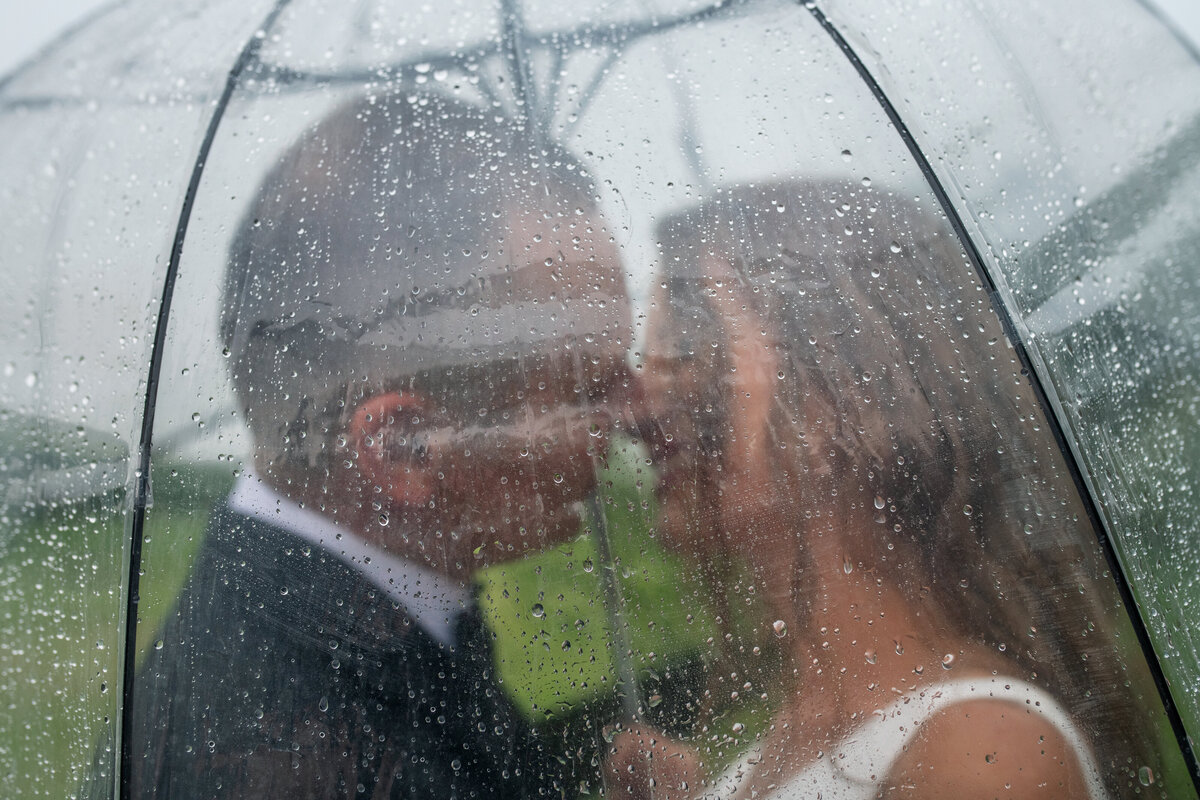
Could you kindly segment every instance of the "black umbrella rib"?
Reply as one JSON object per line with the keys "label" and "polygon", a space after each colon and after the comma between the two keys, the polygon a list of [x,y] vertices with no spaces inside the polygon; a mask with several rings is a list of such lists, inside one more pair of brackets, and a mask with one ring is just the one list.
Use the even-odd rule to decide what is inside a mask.
{"label": "black umbrella rib", "polygon": [[137,623],[139,610],[139,582],[145,515],[150,489],[150,468],[154,415],[171,305],[184,243],[198,188],[221,121],[240,78],[248,66],[255,63],[266,35],[290,0],[276,0],[275,4],[243,48],[230,70],[223,90],[215,106],[197,154],[183,200],[169,258],[157,320],[150,362],[139,450],[132,523],[126,610],[126,629],[123,653],[123,682],[120,741],[119,787],[122,800],[131,798],[131,766],[133,762],[132,721],[132,699],[135,688]]}
{"label": "black umbrella rib", "polygon": [[920,146],[879,83],[849,43],[813,0],[797,0],[807,8],[860,76],[898,133],[918,165],[987,290],[994,308],[1045,413],[1048,425],[1062,453],[1095,532],[1144,655],[1196,789],[1200,794],[1200,766],[1148,633],[1103,518],[1081,472],[1081,466],[1066,438],[1063,422],[1054,411],[1039,372],[1035,369],[1025,341],[1021,338],[995,281],[973,239],[969,236],[964,222]]}

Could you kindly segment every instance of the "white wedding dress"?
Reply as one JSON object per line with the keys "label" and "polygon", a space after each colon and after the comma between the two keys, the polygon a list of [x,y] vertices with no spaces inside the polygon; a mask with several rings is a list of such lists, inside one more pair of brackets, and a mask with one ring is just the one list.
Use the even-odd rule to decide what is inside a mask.
{"label": "white wedding dress", "polygon": [[[1093,800],[1106,800],[1108,796],[1094,756],[1085,739],[1060,703],[1049,693],[1024,681],[1001,677],[979,677],[954,680],[928,686],[902,696],[886,707],[876,711],[850,734],[826,750],[819,759],[782,783],[751,795],[766,800],[799,800],[804,797],[825,800],[868,800],[877,796],[894,763],[925,722],[956,704],[981,700],[999,700],[1023,707],[1043,718],[1060,732],[1075,754]],[[732,798],[754,772],[752,752],[712,783],[705,797]]]}

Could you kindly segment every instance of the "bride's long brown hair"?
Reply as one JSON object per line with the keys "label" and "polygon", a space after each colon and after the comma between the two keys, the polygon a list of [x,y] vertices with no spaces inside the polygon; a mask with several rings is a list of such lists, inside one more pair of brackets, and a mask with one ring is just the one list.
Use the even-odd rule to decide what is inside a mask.
{"label": "bride's long brown hair", "polygon": [[[775,518],[823,508],[827,517],[871,520],[854,556],[869,563],[911,602],[935,613],[963,643],[991,649],[1012,661],[1011,675],[1044,687],[1060,698],[1094,746],[1102,769],[1119,795],[1136,792],[1138,767],[1160,763],[1153,750],[1158,699],[1128,624],[1095,531],[1036,394],[977,274],[941,211],[883,190],[839,181],[808,181],[733,188],[719,192],[703,204],[660,222],[666,288],[679,336],[703,339],[733,323],[716,319],[713,281],[699,274],[701,264],[720,258],[749,307],[747,317],[772,341],[779,369],[770,415],[770,439],[760,452],[775,475],[791,475],[800,499],[776,492]],[[802,606],[809,591],[801,567],[797,572],[794,601]],[[728,403],[714,385],[710,403]],[[787,531],[803,530],[806,522],[794,519]],[[824,466],[817,478],[809,468],[816,459]]]}

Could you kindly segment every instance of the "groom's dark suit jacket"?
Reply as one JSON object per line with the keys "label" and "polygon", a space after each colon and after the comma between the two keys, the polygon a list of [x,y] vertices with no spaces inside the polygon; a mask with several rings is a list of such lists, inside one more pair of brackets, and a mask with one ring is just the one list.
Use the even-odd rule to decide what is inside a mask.
{"label": "groom's dark suit jacket", "polygon": [[132,798],[185,798],[499,798],[572,796],[576,782],[550,743],[539,738],[507,700],[497,683],[487,634],[474,611],[460,616],[455,646],[442,645],[407,618],[404,609],[336,556],[277,527],[224,509],[215,515],[206,541],[176,607],[139,672],[132,703],[134,722]]}

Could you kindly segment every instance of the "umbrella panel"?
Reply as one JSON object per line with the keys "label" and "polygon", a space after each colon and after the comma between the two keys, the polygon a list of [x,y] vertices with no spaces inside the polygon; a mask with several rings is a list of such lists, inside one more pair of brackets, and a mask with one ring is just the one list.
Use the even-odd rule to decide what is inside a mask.
{"label": "umbrella panel", "polygon": [[[444,427],[457,437],[539,411],[503,392],[480,396],[480,379],[503,381],[496,350],[522,354],[521,374],[606,383],[622,362],[648,385],[651,430],[626,424],[602,431],[602,460],[550,443],[568,480],[598,476],[592,510],[563,542],[539,514],[526,509],[529,534],[508,541],[494,531],[471,550],[480,566],[454,575],[451,588],[475,592],[493,634],[496,681],[512,709],[509,734],[530,726],[576,753],[570,785],[618,780],[589,765],[604,751],[624,693],[642,717],[695,749],[714,782],[753,747],[779,742],[770,725],[839,690],[827,676],[847,669],[846,690],[893,692],[992,675],[1049,688],[1100,765],[1109,792],[1124,796],[1171,779],[1182,768],[1147,667],[1072,474],[980,279],[903,143],[844,58],[803,9],[768,3],[740,7],[699,25],[593,46],[526,44],[527,70],[501,50],[474,49],[437,67],[416,34],[391,51],[376,42],[369,80],[283,78],[280,69],[253,71],[233,100],[207,165],[181,267],[164,359],[155,438],[156,505],[147,518],[144,587],[156,597],[140,640],[135,705],[145,732],[131,744],[138,765],[165,766],[167,782],[208,773],[228,742],[301,741],[298,718],[338,724],[311,686],[339,687],[344,660],[372,658],[335,626],[302,692],[281,675],[254,686],[254,702],[221,708],[231,658],[279,662],[289,631],[261,640],[204,622],[228,582],[256,591],[221,553],[223,530],[205,519],[238,480],[273,490],[266,518],[291,506],[245,384],[235,391],[240,356],[218,329],[222,313],[275,306],[287,320],[261,320],[283,334],[299,312],[333,341],[374,347],[357,390],[319,369],[317,386],[343,393],[349,410],[401,379],[449,408]],[[508,167],[544,193],[515,193],[565,227],[532,231],[512,208],[494,208],[506,224],[480,242],[438,249],[438,232],[458,223],[429,186],[410,187],[426,217],[403,226],[413,203],[395,198],[392,159],[420,146],[429,102],[453,115],[490,99],[497,116],[523,112],[557,150],[535,166]],[[632,318],[578,316],[578,339],[629,354],[579,359],[553,333],[599,295],[567,296],[553,321],[481,291],[480,307],[452,302],[459,274],[493,276],[542,263],[522,255],[566,230],[565,251],[587,253],[602,284],[617,258]],[[303,545],[317,571],[294,573],[286,547],[249,570],[266,584],[267,618],[309,608],[330,573],[365,562],[334,532]],[[265,220],[245,211],[272,168],[295,197],[264,223],[291,226],[272,252],[291,295],[253,283],[228,285],[227,263],[243,252],[233,241]],[[862,645],[852,665],[836,659],[880,630],[804,593],[861,590],[868,575],[895,619],[919,609],[933,627],[899,631],[886,652]],[[372,539],[435,571],[449,563],[413,513],[381,504],[379,515],[343,535]],[[355,166],[319,122],[364,94],[393,132],[395,149],[362,147]],[[507,512],[492,482],[536,479],[519,460],[497,474],[478,461],[443,479],[475,495],[500,529]],[[300,32],[321,30],[317,4],[295,4],[262,56],[315,51]],[[587,197],[563,211],[546,161],[588,178]],[[288,172],[290,145],[303,138],[327,156],[303,181]],[[190,724],[205,708],[218,708],[209,747],[189,750]],[[424,675],[399,662],[370,675],[432,692]],[[365,770],[363,780],[431,781],[445,764],[410,771]],[[803,746],[793,742],[773,781],[804,777]],[[304,362],[275,371],[278,393],[299,395]],[[597,571],[612,567],[618,592],[615,634]],[[346,253],[358,253],[352,271],[330,281],[320,271]],[[905,659],[905,679],[879,688],[870,676]],[[457,397],[482,398],[474,425],[453,414]],[[815,645],[832,653],[797,672],[799,648]],[[602,563],[597,513],[604,515],[614,563]],[[506,165],[485,137],[471,157]],[[621,661],[630,655],[639,686],[621,685]],[[831,751],[845,727],[812,733]],[[387,763],[392,733],[380,729],[379,764]],[[342,693],[343,709],[376,700]],[[485,16],[469,17],[472,26],[504,30]],[[623,302],[609,283],[607,315]],[[412,254],[432,249],[436,270]],[[344,203],[337,226],[320,220]],[[417,627],[435,629],[442,609]],[[190,580],[182,567],[199,551]],[[397,375],[378,378],[390,358]],[[539,306],[563,301],[534,293]],[[347,321],[358,306],[370,319]]]}
{"label": "umbrella panel", "polygon": [[[1189,731],[1200,722],[1195,630],[1197,533],[1193,510],[1198,482],[1196,390],[1198,288],[1194,268],[1200,217],[1195,200],[1200,173],[1200,65],[1140,3],[1067,4],[1021,12],[1004,4],[958,4],[941,16],[919,13],[916,3],[887,8],[839,0],[827,5],[830,18],[848,37],[888,94],[906,101],[901,113],[973,232],[1048,390],[1107,526]],[[1112,25],[1090,25],[1097,12]]]}
{"label": "umbrella panel", "polygon": [[[0,162],[5,239],[0,427],[5,444],[3,460],[4,533],[0,535],[0,630],[0,694],[6,697],[0,759],[12,795],[65,797],[86,783],[103,797],[114,791],[132,499],[150,350],[171,238],[203,124],[237,49],[226,37],[249,36],[255,24],[226,4],[203,13],[188,9],[175,18],[149,6],[117,8],[5,81],[0,99],[0,133],[6,143]],[[193,38],[185,45],[163,34],[183,18]]]}

